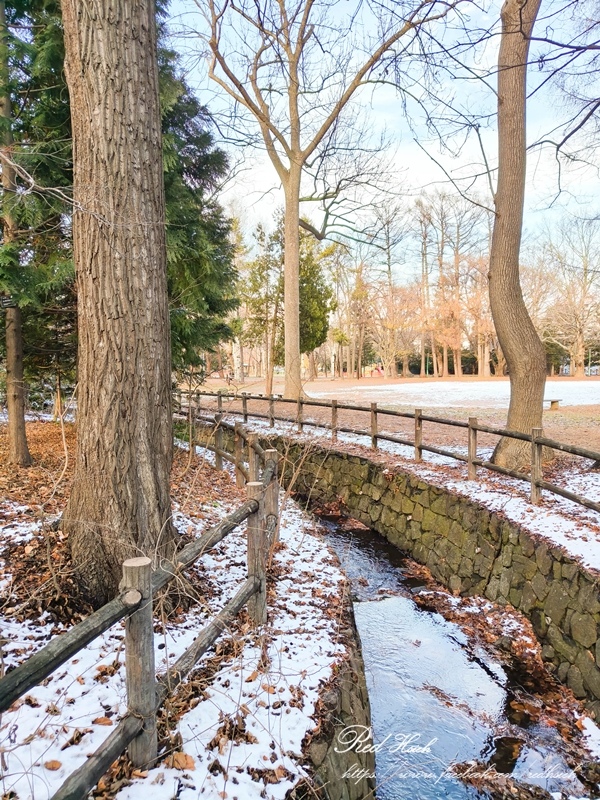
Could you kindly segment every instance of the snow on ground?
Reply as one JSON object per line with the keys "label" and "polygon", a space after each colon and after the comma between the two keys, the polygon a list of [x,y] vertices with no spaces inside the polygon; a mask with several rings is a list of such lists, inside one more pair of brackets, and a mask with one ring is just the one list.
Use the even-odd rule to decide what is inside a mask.
{"label": "snow on ground", "polygon": [[[344,579],[321,540],[311,533],[309,519],[289,501],[283,512],[280,535],[283,546],[273,557],[284,575],[276,584],[277,599],[270,609],[269,623],[257,637],[248,625],[235,635],[241,644],[233,650],[238,654],[220,667],[203,700],[178,720],[186,771],[162,764],[118,793],[120,800],[199,797],[247,800],[263,797],[281,799],[305,772],[300,763],[302,738],[314,725],[313,714],[321,685],[332,677],[332,667],[342,659],[346,649],[338,640],[338,620],[327,611],[338,606]],[[123,623],[111,628],[0,717],[0,749],[3,761],[0,785],[3,796],[25,800],[47,800],[76,768],[102,743],[126,708]],[[219,588],[218,596],[193,609],[182,623],[166,625],[164,633],[155,636],[157,671],[161,672],[185,650],[206,623],[235,592],[246,576],[245,529],[242,525],[200,561]],[[1,614],[4,668],[22,661],[46,643],[59,629],[29,621],[21,623]],[[36,525],[12,523],[1,529],[3,543],[36,535]],[[193,524],[199,534],[202,526],[177,512],[174,522],[181,531]],[[246,732],[237,743],[226,734],[228,719]],[[223,770],[214,767],[217,759]]]}
{"label": "snow on ground", "polygon": [[[310,392],[313,399],[337,399],[341,402],[352,402],[366,404],[374,402],[387,406],[409,406],[418,408],[455,406],[457,407],[508,408],[510,392],[510,384],[508,379],[483,380],[475,377],[454,382],[447,380],[440,382],[432,379],[431,383],[405,381],[395,384],[369,385],[341,387],[337,383],[331,391]],[[546,382],[545,399],[560,399],[563,406],[600,404],[600,380],[590,379],[580,381],[548,378]]]}
{"label": "snow on ground", "polygon": [[[477,481],[467,481],[467,464],[436,454],[424,452],[421,465],[413,461],[414,448],[380,440],[378,449],[389,456],[391,465],[397,466],[431,483],[442,487],[480,503],[491,510],[502,513],[507,519],[520,524],[527,530],[565,549],[587,567],[600,571],[600,515],[578,504],[544,490],[542,505],[536,506],[529,502],[530,483],[479,468]],[[590,471],[591,461],[582,458],[552,478],[553,483],[600,503],[600,470]],[[271,429],[266,420],[256,420],[251,422],[253,429],[284,435],[291,434],[324,445],[331,441],[331,433],[323,429],[307,427],[302,435],[296,433],[297,427],[292,423],[278,422]],[[349,434],[337,434],[340,443],[370,447],[370,437]],[[478,452],[479,457],[489,457],[492,451],[481,448]],[[454,447],[454,451],[464,455],[466,451],[464,447]]]}

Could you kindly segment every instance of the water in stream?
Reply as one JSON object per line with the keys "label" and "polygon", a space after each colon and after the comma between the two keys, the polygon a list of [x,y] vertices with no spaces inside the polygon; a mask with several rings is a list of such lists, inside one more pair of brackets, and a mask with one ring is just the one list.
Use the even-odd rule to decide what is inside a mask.
{"label": "water in stream", "polygon": [[542,724],[529,725],[527,717],[517,716],[510,705],[512,681],[503,666],[484,651],[467,648],[467,638],[460,628],[437,613],[421,610],[411,597],[423,585],[403,574],[404,559],[394,547],[374,533],[348,531],[326,521],[327,539],[336,551],[349,578],[355,599],[354,610],[362,645],[372,713],[373,739],[376,746],[377,797],[381,800],[475,799],[482,796],[474,789],[466,786],[447,771],[451,764],[477,759],[496,771],[539,786],[559,797],[587,797],[587,792],[557,750],[561,739],[555,729]]}

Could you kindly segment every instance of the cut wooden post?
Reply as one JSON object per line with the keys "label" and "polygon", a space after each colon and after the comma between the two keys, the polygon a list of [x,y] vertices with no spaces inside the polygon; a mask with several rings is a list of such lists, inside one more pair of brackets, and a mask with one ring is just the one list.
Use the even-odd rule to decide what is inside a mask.
{"label": "cut wooden post", "polygon": [[377,403],[371,403],[371,445],[372,449],[378,449],[378,441],[377,437],[378,429]]}
{"label": "cut wooden post", "polygon": [[249,516],[247,525],[248,539],[248,577],[256,577],[260,582],[260,590],[248,600],[248,611],[253,624],[257,626],[265,624],[267,620],[266,593],[266,570],[267,550],[265,518],[264,488],[262,482],[248,482],[246,486],[248,499],[256,499],[258,503],[258,510]]}
{"label": "cut wooden post", "polygon": [[476,480],[477,476],[477,467],[474,462],[477,457],[477,418],[473,417],[468,417],[468,480]]}
{"label": "cut wooden post", "polygon": [[332,414],[331,421],[331,429],[332,441],[337,441],[337,437],[338,433],[337,429],[338,423],[338,411],[337,400],[333,399],[331,407]]}
{"label": "cut wooden post", "polygon": [[245,484],[245,479],[241,467],[243,466],[244,458],[244,439],[242,435],[241,426],[241,422],[236,422],[234,428],[234,444],[235,468],[236,486],[239,488],[243,488]]}
{"label": "cut wooden post", "polygon": [[253,446],[258,444],[258,433],[249,433],[247,442],[248,448],[248,464],[249,482],[255,482],[259,480],[260,464],[260,457]]}
{"label": "cut wooden post", "polygon": [[214,437],[215,445],[215,466],[217,470],[223,470],[223,430],[220,424],[223,416],[223,415],[219,413],[215,415],[215,424],[216,424]]}
{"label": "cut wooden post", "polygon": [[269,401],[269,426],[274,427],[275,422],[274,403],[275,401],[273,395],[270,395],[268,399]]}
{"label": "cut wooden post", "polygon": [[217,409],[218,413],[222,413],[223,407],[223,400],[222,395],[220,389],[217,393]]}
{"label": "cut wooden post", "polygon": [[[267,521],[269,517],[273,516],[279,521],[279,489],[278,470],[279,454],[276,449],[267,449],[264,456],[265,464],[273,463],[274,467],[272,480],[266,488],[265,495],[265,517]],[[267,545],[269,549],[278,539],[279,528],[278,523],[275,531]]]}
{"label": "cut wooden post", "polygon": [[414,420],[415,418],[415,461],[419,462],[422,461],[422,418],[421,420],[422,410],[420,409],[415,409]]}
{"label": "cut wooden post", "polygon": [[536,439],[543,437],[543,429],[535,427],[532,431],[532,445],[531,468],[531,502],[536,505],[540,503],[542,495],[542,491],[539,483],[542,479],[542,453],[543,447]]}
{"label": "cut wooden post", "polygon": [[152,590],[152,570],[151,559],[146,557],[138,557],[126,560],[123,564],[123,587],[128,590],[138,590],[142,596],[142,603],[139,609],[127,619],[125,639],[126,651],[126,683],[128,710],[131,714],[143,720],[143,729],[130,744],[128,750],[130,759],[135,767],[150,766],[157,756],[156,708],[157,702],[153,634]]}
{"label": "cut wooden post", "polygon": [[246,424],[248,421],[248,416],[247,397],[246,393],[242,393],[242,404],[243,422]]}
{"label": "cut wooden post", "polygon": [[300,397],[297,402],[297,418],[298,432],[301,433],[303,432],[303,399]]}

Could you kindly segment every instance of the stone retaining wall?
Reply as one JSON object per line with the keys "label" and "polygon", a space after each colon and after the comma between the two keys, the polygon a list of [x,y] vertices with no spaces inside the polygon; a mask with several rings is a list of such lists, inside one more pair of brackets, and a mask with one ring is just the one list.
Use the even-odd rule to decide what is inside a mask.
{"label": "stone retaining wall", "polygon": [[271,437],[270,441],[285,455],[282,474],[284,485],[293,480],[293,490],[313,503],[339,502],[346,513],[372,528],[414,559],[428,566],[435,578],[454,592],[463,595],[477,594],[502,604],[511,604],[529,618],[542,645],[542,653],[549,667],[579,698],[587,700],[591,712],[600,720],[600,644],[597,631],[600,620],[599,575],[583,567],[563,550],[540,539],[478,503],[426,482],[408,473],[387,468],[366,459],[328,448]]}

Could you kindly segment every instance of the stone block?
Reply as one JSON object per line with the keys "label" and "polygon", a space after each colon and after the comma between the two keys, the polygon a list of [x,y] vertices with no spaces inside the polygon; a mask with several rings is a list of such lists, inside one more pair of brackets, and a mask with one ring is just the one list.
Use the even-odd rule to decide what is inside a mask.
{"label": "stone block", "polygon": [[473,570],[473,563],[471,559],[465,558],[463,557],[459,566],[457,573],[461,578],[471,577]]}
{"label": "stone block", "polygon": [[501,550],[500,557],[500,561],[503,567],[510,567],[512,563],[513,548],[511,544],[504,544]]}
{"label": "stone block", "polygon": [[449,499],[446,494],[442,494],[433,498],[430,503],[431,510],[435,513],[443,516],[447,516],[448,508],[448,503]]}
{"label": "stone block", "polygon": [[421,522],[421,526],[424,531],[432,530],[436,530],[436,523],[438,519],[437,515],[432,512],[428,507],[423,513],[423,518]]}
{"label": "stone block", "polygon": [[524,556],[529,557],[533,555],[535,551],[535,546],[534,542],[530,536],[523,531],[519,531],[519,542]]}
{"label": "stone block", "polygon": [[562,577],[570,581],[576,576],[579,571],[579,565],[575,563],[571,562],[562,562]]}
{"label": "stone block", "polygon": [[584,684],[587,689],[596,699],[600,699],[600,672],[591,653],[587,651],[580,650],[575,663],[582,675]]}
{"label": "stone block", "polygon": [[499,579],[496,577],[492,577],[489,582],[487,588],[486,586],[485,595],[490,601],[495,602],[498,595],[499,587]]}
{"label": "stone block", "polygon": [[527,615],[536,604],[537,600],[537,597],[532,587],[530,582],[526,582],[523,587],[522,590],[521,602],[519,606],[520,610]]}
{"label": "stone block", "polygon": [[597,625],[595,620],[590,614],[582,614],[575,612],[572,616],[570,623],[571,631],[571,635],[573,639],[584,647],[589,648],[597,644]]}
{"label": "stone block", "polygon": [[467,538],[467,534],[462,527],[457,521],[448,522],[449,526],[447,535],[450,541],[457,546],[463,548]]}
{"label": "stone block", "polygon": [[407,514],[412,514],[415,506],[413,502],[407,497],[402,497],[402,503],[401,507],[402,513]]}
{"label": "stone block", "polygon": [[510,590],[508,597],[510,604],[516,608],[520,608],[522,597],[522,592],[520,589],[512,587]]}
{"label": "stone block", "polygon": [[512,564],[514,572],[522,575],[525,581],[531,581],[537,572],[537,565],[535,560],[523,556],[521,552],[513,552],[513,559]]}
{"label": "stone block", "polygon": [[544,605],[544,610],[547,616],[549,616],[555,625],[560,626],[569,603],[569,596],[560,582],[553,582],[546,598]]}
{"label": "stone block", "polygon": [[[580,649],[575,642],[563,634],[554,624],[550,624],[547,628],[547,639],[557,653],[570,663],[575,663],[580,651]],[[537,630],[535,623],[533,628]],[[533,613],[532,615],[532,625],[533,623]],[[538,614],[537,609],[535,614]]]}
{"label": "stone block", "polygon": [[549,590],[548,584],[545,578],[541,572],[537,572],[531,581],[531,585],[535,593],[538,600],[543,601],[547,595]]}
{"label": "stone block", "polygon": [[552,567],[552,560],[548,552],[548,546],[544,543],[539,543],[535,549],[535,557],[538,568],[543,575],[548,575]]}
{"label": "stone block", "polygon": [[586,695],[582,674],[577,666],[571,665],[569,668],[567,676],[567,684],[577,698],[584,698]]}

